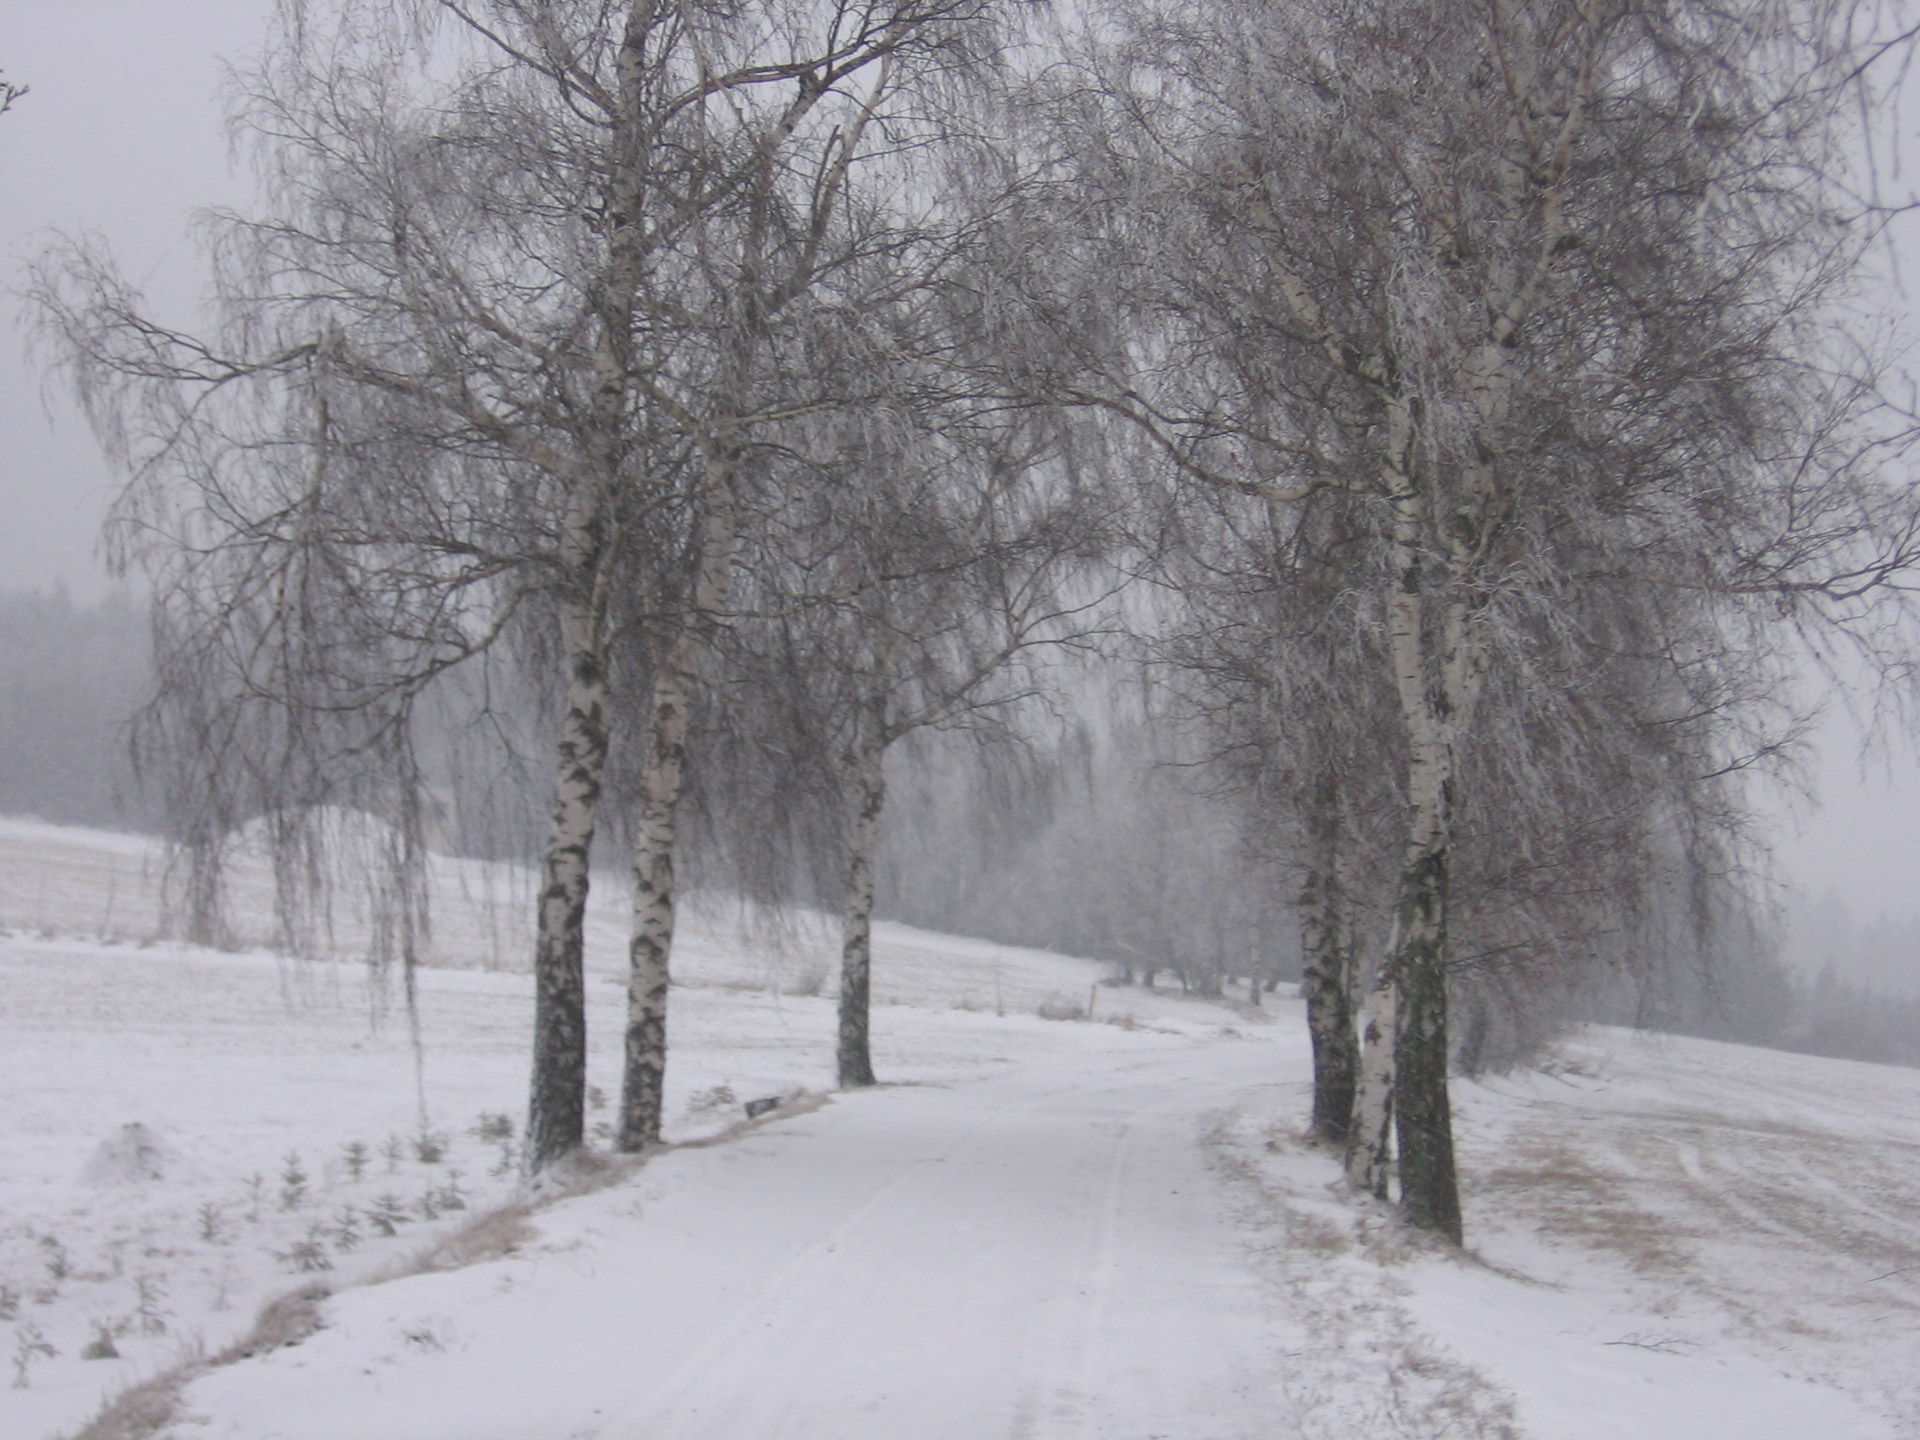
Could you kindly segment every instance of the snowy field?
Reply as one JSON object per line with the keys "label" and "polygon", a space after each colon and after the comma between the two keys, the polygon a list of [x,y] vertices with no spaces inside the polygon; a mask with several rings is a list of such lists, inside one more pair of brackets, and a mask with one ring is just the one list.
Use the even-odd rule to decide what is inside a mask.
{"label": "snowy field", "polygon": [[[198,1375],[162,1434],[174,1440],[756,1440],[1109,1437],[1114,1440],[1527,1436],[1547,1440],[1920,1437],[1920,1072],[1594,1029],[1573,1036],[1541,1071],[1456,1087],[1471,1250],[1439,1254],[1342,1192],[1332,1160],[1298,1142],[1309,1067],[1296,1001],[1256,1010],[1101,987],[1092,1024],[1040,1019],[1089,1000],[1097,963],[881,926],[876,961],[876,1091],[834,1096],[828,939],[696,914],[677,960],[667,1151],[592,1192],[509,1213],[530,1014],[523,876],[463,861],[438,868],[435,965],[421,976],[417,1056],[402,1009],[373,995],[359,967],[157,943],[156,859],[139,839],[0,821],[0,1361],[0,1437],[76,1435],[109,1394],[241,1340],[272,1296],[322,1284],[317,1333]],[[594,1085],[614,1096],[623,911],[616,893],[597,905],[590,937]],[[243,940],[267,939],[265,875],[254,870],[234,887]],[[773,1120],[741,1126],[739,1101],[789,1096]]]}

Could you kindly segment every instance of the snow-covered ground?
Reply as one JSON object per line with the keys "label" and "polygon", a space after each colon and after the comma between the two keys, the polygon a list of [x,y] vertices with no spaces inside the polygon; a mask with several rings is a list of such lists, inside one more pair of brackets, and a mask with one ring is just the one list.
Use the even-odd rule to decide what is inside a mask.
{"label": "snow-covered ground", "polygon": [[[462,861],[439,867],[435,966],[421,974],[418,1053],[400,1007],[375,1003],[359,968],[157,943],[156,859],[138,839],[0,821],[0,1362],[0,1437],[74,1434],[108,1393],[244,1336],[265,1299],[300,1284],[326,1284],[318,1334],[199,1375],[163,1434],[181,1440],[471,1440],[1011,1437],[1220,1440],[1242,1437],[1920,1437],[1920,1072],[1592,1029],[1561,1045],[1547,1070],[1456,1088],[1471,1249],[1453,1256],[1418,1243],[1341,1189],[1333,1161],[1298,1141],[1309,1069],[1296,1001],[1255,1011],[1102,987],[1093,1024],[1042,1020],[1036,1010],[1087,1003],[1097,963],[882,926],[876,963],[878,1091],[832,1096],[829,938],[696,915],[677,960],[668,1128],[680,1145],[603,1187],[447,1243],[460,1227],[510,1199],[530,1013],[521,877]],[[621,904],[609,894],[590,931],[594,1084],[616,1091]],[[242,934],[265,938],[263,874],[235,884]],[[737,1129],[740,1100],[800,1095],[773,1121]]]}

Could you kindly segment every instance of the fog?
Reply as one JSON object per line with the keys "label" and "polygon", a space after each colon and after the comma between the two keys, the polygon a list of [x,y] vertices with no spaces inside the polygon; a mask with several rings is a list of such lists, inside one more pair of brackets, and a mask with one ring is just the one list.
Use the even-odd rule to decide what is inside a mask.
{"label": "fog", "polygon": [[[197,208],[246,202],[249,178],[229,152],[223,115],[223,56],[241,58],[263,33],[268,0],[9,0],[0,39],[0,70],[31,91],[0,122],[0,245],[9,286],[53,230],[102,234],[162,314],[190,321],[204,277],[191,226]],[[1869,741],[1860,721],[1837,696],[1806,764],[1815,798],[1776,794],[1769,803],[1781,903],[1798,918],[1788,928],[1790,957],[1810,971],[1828,964],[1878,986],[1920,993],[1920,774],[1904,722],[1883,724]],[[98,537],[115,482],[75,407],[32,361],[10,303],[7,343],[0,345],[0,592],[64,592],[78,602],[100,602],[114,590]],[[4,762],[17,770],[33,762],[18,743]]]}

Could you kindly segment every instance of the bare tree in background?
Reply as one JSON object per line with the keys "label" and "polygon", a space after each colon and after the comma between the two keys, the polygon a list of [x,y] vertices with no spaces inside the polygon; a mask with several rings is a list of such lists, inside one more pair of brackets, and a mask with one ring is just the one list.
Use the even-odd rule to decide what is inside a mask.
{"label": "bare tree in background", "polygon": [[1174,687],[1197,717],[1209,768],[1242,796],[1249,836],[1296,873],[1302,992],[1314,1061],[1311,1134],[1341,1148],[1348,1139],[1360,1064],[1355,991],[1368,974],[1359,947],[1373,939],[1385,905],[1375,878],[1391,852],[1382,843],[1398,821],[1401,800],[1390,767],[1380,763],[1396,744],[1371,598],[1352,578],[1373,540],[1350,495],[1330,490],[1289,508],[1206,488],[1174,491],[1168,498],[1184,511],[1160,565],[1176,599],[1157,646]]}
{"label": "bare tree in background", "polygon": [[1102,598],[1084,563],[1097,547],[1098,514],[1049,456],[1058,446],[1039,420],[950,419],[939,431],[871,415],[828,440],[814,521],[795,533],[807,552],[783,573],[814,578],[814,593],[797,592],[779,651],[779,671],[810,691],[799,711],[802,725],[821,729],[824,738],[805,748],[821,764],[819,780],[844,812],[843,924],[837,1064],[842,1086],[874,1084],[870,1040],[871,933],[880,824],[887,796],[887,756],[897,743],[920,730],[985,725],[1031,696],[1036,651],[1085,639]]}

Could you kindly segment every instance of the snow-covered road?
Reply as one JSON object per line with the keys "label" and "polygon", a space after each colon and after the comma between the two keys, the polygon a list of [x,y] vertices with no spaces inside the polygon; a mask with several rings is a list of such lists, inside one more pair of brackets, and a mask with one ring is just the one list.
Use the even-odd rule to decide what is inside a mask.
{"label": "snow-covered road", "polygon": [[209,1376],[188,1393],[209,1440],[604,1437],[608,1440],[881,1440],[997,1437],[1225,1440],[1285,1433],[1284,1325],[1256,1273],[1199,1143],[1205,1117],[1274,1076],[1278,1043],[1177,1043],[1143,1055],[1137,1036],[1108,1048],[1079,1048],[1002,1080],[844,1095],[823,1110],[774,1125],[735,1145],[661,1155],[630,1185],[542,1216],[542,1240],[521,1258],[341,1295],[329,1304],[330,1328],[298,1347]]}

